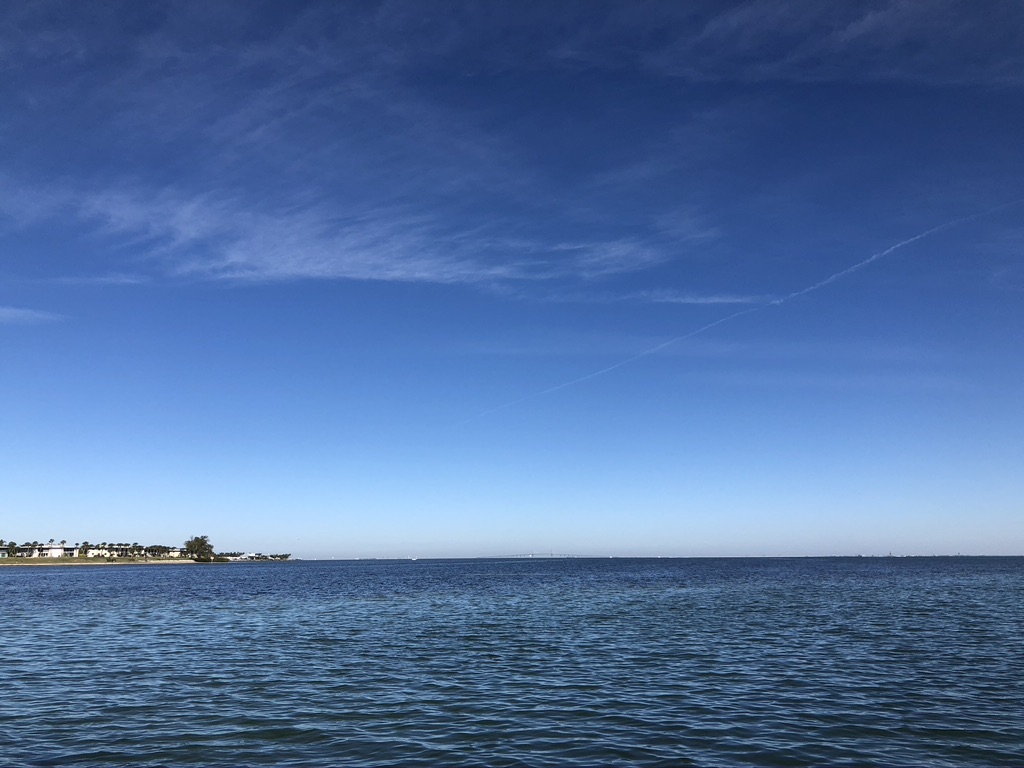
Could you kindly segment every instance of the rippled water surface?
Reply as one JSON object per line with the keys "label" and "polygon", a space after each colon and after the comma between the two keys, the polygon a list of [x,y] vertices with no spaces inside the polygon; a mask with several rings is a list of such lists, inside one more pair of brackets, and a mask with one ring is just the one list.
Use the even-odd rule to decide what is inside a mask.
{"label": "rippled water surface", "polygon": [[0,648],[0,764],[33,765],[686,765],[1024,765],[1024,558],[828,559],[786,560],[562,560],[353,562],[0,568],[0,607],[4,626]]}

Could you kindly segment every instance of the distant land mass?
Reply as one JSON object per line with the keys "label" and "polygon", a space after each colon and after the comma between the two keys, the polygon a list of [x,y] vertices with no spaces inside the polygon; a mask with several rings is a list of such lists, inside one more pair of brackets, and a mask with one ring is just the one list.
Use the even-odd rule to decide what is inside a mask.
{"label": "distant land mass", "polygon": [[53,564],[63,563],[116,562],[199,562],[284,561],[290,559],[290,554],[266,554],[258,552],[216,552],[207,536],[196,536],[189,539],[180,547],[159,544],[143,545],[135,543],[101,541],[98,545],[87,541],[71,543],[64,539],[58,541],[51,538],[45,543],[34,540],[18,544],[15,540],[7,541],[0,539],[0,563],[9,564],[29,562]]}

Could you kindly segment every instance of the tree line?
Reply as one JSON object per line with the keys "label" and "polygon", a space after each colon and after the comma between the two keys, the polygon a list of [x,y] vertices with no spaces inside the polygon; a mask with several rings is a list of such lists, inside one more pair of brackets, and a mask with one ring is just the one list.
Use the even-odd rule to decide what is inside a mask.
{"label": "tree line", "polygon": [[[241,557],[242,553],[217,554],[207,535],[193,537],[185,541],[183,547],[179,548],[162,545],[142,545],[137,542],[102,542],[94,544],[87,541],[77,542],[72,547],[79,558],[89,558],[91,552],[98,552],[107,557],[146,558],[164,558],[171,557],[173,552],[200,562],[208,562],[231,559]],[[14,539],[7,541],[0,539],[0,552],[6,552],[8,557],[31,556],[28,552],[42,548],[67,548],[68,543],[66,539],[57,541],[51,537],[45,544],[37,540],[27,541],[20,545]],[[289,560],[290,554],[260,555],[251,558],[262,560]]]}

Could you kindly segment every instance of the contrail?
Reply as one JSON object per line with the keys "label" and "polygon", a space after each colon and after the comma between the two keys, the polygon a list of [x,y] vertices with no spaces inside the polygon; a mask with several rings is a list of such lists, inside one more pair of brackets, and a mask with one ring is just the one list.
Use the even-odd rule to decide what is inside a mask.
{"label": "contrail", "polygon": [[528,400],[546,395],[602,375],[629,364],[639,359],[657,352],[664,348],[683,340],[690,338],[736,318],[766,308],[767,304],[742,310],[705,325],[684,335],[676,337],[633,355],[607,367],[506,403],[481,412],[471,419],[479,418],[498,411],[511,407]]}
{"label": "contrail", "polygon": [[908,245],[937,233],[989,215],[1024,202],[1024,197],[983,211],[961,217],[944,223],[901,241],[877,253],[818,282],[782,297],[734,313],[644,350],[604,368],[527,395],[481,412],[463,422],[463,424],[535,398],[541,397],[603,375],[650,355],[679,342],[696,336],[739,317],[786,303],[793,299],[823,288]]}
{"label": "contrail", "polygon": [[1024,197],[984,211],[972,214],[941,224],[923,232],[899,242],[831,276],[812,285],[781,298],[776,299],[761,307],[779,305],[799,296],[815,291],[847,276],[907,245],[930,236],[946,229],[955,227],[976,219],[988,216],[999,211],[1024,202]]}

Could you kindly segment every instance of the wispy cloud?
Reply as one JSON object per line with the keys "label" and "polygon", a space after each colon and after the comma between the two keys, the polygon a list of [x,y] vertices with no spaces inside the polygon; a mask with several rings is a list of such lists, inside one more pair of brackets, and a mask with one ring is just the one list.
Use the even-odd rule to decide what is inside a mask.
{"label": "wispy cloud", "polygon": [[99,286],[138,285],[151,282],[151,278],[144,275],[121,273],[110,274],[56,277],[53,282],[69,285],[92,285]]}
{"label": "wispy cloud", "polygon": [[[604,23],[592,23],[562,48],[568,57],[617,67],[643,65],[656,72],[695,81],[788,82],[917,82],[935,85],[970,83],[1019,87],[1024,85],[1024,7],[1015,2],[994,2],[983,9],[969,0],[937,0],[927,3],[910,0],[886,0],[876,3],[821,3],[810,0],[743,0],[739,2],[714,2],[656,5],[657,12],[649,13],[649,6],[623,6],[610,13]],[[659,46],[649,43],[658,27],[670,31]],[[607,45],[615,37],[619,45]]]}
{"label": "wispy cloud", "polygon": [[[991,28],[961,0],[922,4],[895,0],[864,6],[755,0],[729,3],[563,4],[512,9],[478,4],[385,3],[375,7],[321,2],[282,15],[272,34],[252,34],[253,10],[182,3],[166,14],[139,12],[129,30],[117,4],[94,14],[73,13],[74,5],[44,3],[0,9],[0,68],[8,77],[11,112],[2,129],[24,150],[7,158],[0,186],[0,213],[20,227],[70,219],[90,233],[107,237],[131,262],[96,266],[98,283],[117,275],[242,280],[345,279],[475,284],[558,282],[567,296],[577,284],[648,270],[704,252],[723,232],[713,213],[712,165],[751,117],[751,105],[734,101],[672,114],[671,127],[640,142],[629,132],[615,158],[587,145],[564,174],[550,171],[590,134],[585,120],[556,128],[551,106],[523,112],[475,86],[477,77],[544,70],[574,72],[582,66],[621,69],[664,80],[812,80],[915,79],[1016,84],[1024,61],[1024,9],[999,3],[999,36],[982,45]],[[751,303],[745,295],[677,291],[648,294],[644,300],[679,303]],[[555,133],[559,141],[547,147],[540,138]],[[40,123],[53,132],[37,138]],[[85,263],[64,271],[81,275]],[[903,55],[908,44],[921,55]]]}
{"label": "wispy cloud", "polygon": [[[88,112],[76,117],[92,130],[78,139],[100,144],[97,155],[77,157],[77,176],[51,172],[40,163],[8,171],[0,212],[20,226],[36,226],[61,217],[110,240],[132,263],[103,265],[103,273],[239,280],[344,279],[491,285],[511,281],[587,281],[642,270],[681,256],[655,224],[622,214],[629,235],[609,223],[602,207],[586,204],[587,191],[554,189],[507,134],[492,129],[487,109],[464,109],[426,95],[407,81],[426,60],[488,35],[508,23],[525,31],[508,13],[469,14],[468,24],[408,35],[409,7],[384,5],[375,14],[329,4],[316,5],[288,16],[272,36],[247,39],[233,16],[186,4],[168,18],[153,17],[136,35],[123,35],[116,13],[69,21],[59,40],[41,47],[16,30],[48,27],[45,15],[24,11],[0,26],[27,85],[21,96],[40,101],[35,109]],[[182,38],[180,24],[189,18],[207,32],[211,44],[194,46]],[[105,69],[103,52],[108,45],[133,65]],[[31,89],[34,71],[46,72],[45,88]],[[137,138],[124,152],[110,153],[128,135]],[[174,164],[153,161],[173,147]],[[143,163],[132,169],[134,150]],[[474,60],[489,58],[484,48]]]}
{"label": "wispy cloud", "polygon": [[[981,8],[971,0],[881,0],[871,3],[823,3],[810,0],[696,0],[684,3],[667,0],[642,3],[563,2],[553,5],[502,7],[472,3],[390,3],[382,7],[373,21],[377,40],[391,44],[386,60],[395,66],[410,66],[439,57],[470,58],[480,67],[574,67],[639,68],[698,81],[903,81],[1024,85],[1024,7],[1011,0],[991,2]],[[405,34],[413,23],[417,33],[411,42]],[[447,10],[428,14],[425,8]]]}
{"label": "wispy cloud", "polygon": [[667,258],[661,249],[640,241],[557,243],[492,236],[487,231],[459,230],[412,207],[337,211],[318,203],[274,212],[248,209],[238,201],[205,196],[190,199],[165,191],[150,197],[143,191],[124,190],[80,195],[77,206],[77,217],[111,237],[144,253],[160,267],[177,276],[245,280],[281,280],[315,278],[456,283],[478,283],[586,278],[642,270]]}
{"label": "wispy cloud", "polygon": [[690,305],[749,304],[766,303],[771,298],[745,295],[713,294],[705,295],[690,293],[682,293],[666,290],[650,290],[629,294],[622,298],[629,300],[645,301],[655,303]]}
{"label": "wispy cloud", "polygon": [[29,325],[45,323],[57,321],[65,319],[63,315],[44,311],[6,306],[0,306],[0,324],[7,325]]}

